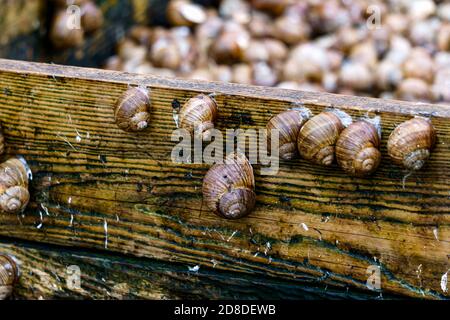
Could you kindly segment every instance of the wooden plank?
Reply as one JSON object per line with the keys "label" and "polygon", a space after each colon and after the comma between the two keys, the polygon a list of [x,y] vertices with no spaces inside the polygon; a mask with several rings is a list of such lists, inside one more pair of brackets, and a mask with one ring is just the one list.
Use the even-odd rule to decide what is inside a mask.
{"label": "wooden plank", "polygon": [[[13,299],[172,299],[317,299],[380,299],[378,292],[366,292],[352,288],[327,285],[320,282],[305,282],[301,279],[286,281],[265,276],[219,271],[212,267],[201,267],[197,272],[189,271],[193,266],[161,261],[106,254],[100,254],[83,250],[65,249],[53,246],[43,246],[30,243],[5,241],[0,242],[0,252],[14,256],[20,262],[21,276],[13,294]],[[75,265],[80,271],[80,287],[77,287],[71,272]],[[395,299],[400,297],[385,295],[384,299]]]}
{"label": "wooden plank", "polygon": [[[379,264],[382,274],[382,291],[417,297],[436,298],[448,297],[441,287],[441,279],[450,267],[450,108],[442,105],[421,104],[217,83],[180,80],[97,70],[0,60],[0,116],[8,144],[7,155],[22,154],[30,163],[35,177],[31,185],[32,201],[24,217],[0,215],[0,234],[8,236],[68,246],[87,247],[203,266],[216,265],[216,269],[288,279],[298,278],[338,283],[361,289],[366,288],[367,267]],[[316,113],[328,106],[338,107],[357,117],[368,113],[380,115],[383,123],[382,164],[374,177],[363,179],[349,177],[336,168],[320,168],[301,160],[281,162],[278,176],[262,176],[256,166],[257,208],[250,216],[236,222],[217,218],[202,205],[201,186],[208,165],[176,165],[169,160],[174,143],[169,140],[175,125],[172,116],[172,101],[182,102],[199,92],[216,92],[220,111],[218,128],[263,128],[270,116],[300,102]],[[438,134],[438,144],[425,168],[402,183],[405,172],[392,164],[386,156],[386,139],[394,126],[416,114],[431,115]],[[112,107],[115,100],[130,84],[151,86],[153,107],[151,127],[143,133],[131,134],[120,131],[114,123]]]}

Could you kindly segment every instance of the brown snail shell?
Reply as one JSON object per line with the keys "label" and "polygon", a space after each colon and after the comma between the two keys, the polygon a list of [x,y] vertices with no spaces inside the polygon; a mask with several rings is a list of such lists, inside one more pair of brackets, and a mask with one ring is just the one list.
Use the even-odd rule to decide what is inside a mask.
{"label": "brown snail shell", "polygon": [[0,165],[0,212],[9,213],[18,213],[24,210],[29,201],[30,195],[28,190],[29,176],[30,169],[23,158],[11,158]]}
{"label": "brown snail shell", "polygon": [[[372,174],[377,168],[381,160],[381,154],[379,150],[380,146],[380,132],[377,127],[377,125],[368,120],[361,120],[351,124],[345,129],[341,133],[336,143],[336,158],[338,163],[343,170],[348,173],[357,176],[363,176]],[[377,118],[377,122],[379,125],[379,118]]]}
{"label": "brown snail shell", "polygon": [[387,145],[388,153],[394,163],[401,165],[410,170],[420,170],[430,155],[431,151],[435,145],[436,141],[436,132],[430,120],[422,117],[416,117],[404,122],[395,128],[388,140]]}
{"label": "brown snail shell", "polygon": [[175,26],[191,26],[204,23],[208,17],[202,7],[187,0],[173,0],[169,2],[167,9],[167,18],[170,23]]}
{"label": "brown snail shell", "polygon": [[211,96],[203,94],[200,94],[188,100],[183,106],[180,111],[179,118],[179,126],[189,131],[196,138],[204,140],[208,140],[210,136],[210,130],[214,128],[214,123],[218,114],[218,109],[216,101]]}
{"label": "brown snail shell", "polygon": [[284,11],[288,6],[293,4],[295,2],[292,0],[251,0],[250,2],[255,9],[268,12],[274,15],[279,15],[283,13]]}
{"label": "brown snail shell", "polygon": [[300,130],[297,142],[299,152],[302,157],[314,163],[329,166],[334,162],[335,154],[335,145],[338,138],[343,129],[349,124],[351,123],[351,118],[344,112],[336,110],[332,110],[328,111],[325,111],[313,117],[304,124]]}
{"label": "brown snail shell", "polygon": [[116,102],[114,109],[115,121],[119,128],[125,131],[130,132],[140,131],[148,127],[150,119],[150,112],[151,104],[148,91],[145,88],[135,87],[129,89],[120,96]]}
{"label": "brown snail shell", "polygon": [[54,18],[51,28],[49,36],[52,43],[55,48],[60,49],[65,49],[79,46],[83,44],[84,40],[84,32],[83,28],[72,28],[74,29],[68,27],[68,20],[71,16],[64,9],[57,12]]}
{"label": "brown snail shell", "polygon": [[0,254],[0,300],[4,300],[10,296],[11,296],[13,289],[19,278],[19,269],[16,263],[13,258],[5,254]]}
{"label": "brown snail shell", "polygon": [[249,214],[255,206],[256,196],[254,191],[255,185],[253,169],[247,158],[242,153],[230,153],[223,164],[215,164],[210,168],[205,177],[203,183],[203,198],[208,208],[218,215],[228,219],[236,219],[241,218]]}
{"label": "brown snail shell", "polygon": [[279,130],[279,155],[282,159],[287,160],[293,159],[298,154],[297,147],[297,140],[300,129],[309,118],[310,118],[311,114],[309,110],[305,108],[295,108],[297,109],[288,110],[272,117],[269,121],[266,127],[267,133],[268,146],[270,147],[271,143],[271,130],[275,129]]}
{"label": "brown snail shell", "polygon": [[92,33],[100,29],[103,24],[104,20],[103,13],[97,5],[91,1],[88,1],[81,6],[81,24],[84,29],[85,33]]}

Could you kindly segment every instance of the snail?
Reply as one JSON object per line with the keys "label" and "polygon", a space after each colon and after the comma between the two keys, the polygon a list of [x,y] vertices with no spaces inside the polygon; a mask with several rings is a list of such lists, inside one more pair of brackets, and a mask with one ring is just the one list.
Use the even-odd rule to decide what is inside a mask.
{"label": "snail", "polygon": [[4,153],[6,145],[5,146],[5,141],[1,125],[0,126],[0,155],[2,155]]}
{"label": "snail", "polygon": [[413,171],[421,169],[426,161],[430,156],[431,151],[436,143],[436,132],[430,120],[422,117],[416,117],[402,123],[394,129],[389,138],[387,144],[388,153],[394,163],[401,165],[408,169]]}
{"label": "snail", "polygon": [[150,119],[150,110],[151,104],[149,94],[147,89],[139,87],[135,87],[127,90],[120,96],[116,102],[114,109],[115,121],[119,128],[125,131],[130,132],[140,131],[144,129],[148,126]]}
{"label": "snail", "polygon": [[220,64],[225,64],[234,63],[242,60],[244,54],[250,43],[250,36],[246,29],[242,25],[235,23],[237,22],[227,21],[222,27],[220,32],[215,40],[212,44],[209,50],[212,57]]}
{"label": "snail", "polygon": [[188,100],[183,106],[180,111],[179,118],[179,126],[189,131],[196,138],[204,140],[208,140],[211,134],[210,130],[214,128],[214,123],[218,114],[218,109],[216,101],[210,95],[200,94]]}
{"label": "snail", "polygon": [[56,13],[53,21],[50,32],[49,36],[52,43],[55,48],[60,49],[64,49],[73,47],[77,47],[83,44],[84,40],[84,32],[83,28],[76,28],[78,27],[70,28],[70,21],[71,17],[65,10],[61,10]]}
{"label": "snail", "polygon": [[297,141],[298,151],[302,157],[314,163],[329,166],[333,163],[335,156],[335,144],[342,130],[352,122],[351,117],[344,112],[339,110],[328,110],[330,111],[325,111],[313,117],[304,124],[300,130]]}
{"label": "snail", "polygon": [[30,195],[28,190],[29,176],[30,170],[26,162],[23,158],[11,158],[0,165],[0,212],[9,213],[18,213],[24,210],[29,201]]}
{"label": "snail", "polygon": [[377,169],[381,159],[381,154],[379,150],[380,146],[381,135],[380,118],[377,117],[373,119],[365,119],[352,123],[342,131],[336,143],[336,158],[338,163],[343,170],[351,175],[360,176],[370,175],[372,173]]}
{"label": "snail", "polygon": [[255,9],[268,12],[274,15],[280,15],[288,6],[293,4],[295,2],[291,0],[251,0],[250,2],[251,4]]}
{"label": "snail", "polygon": [[311,114],[309,110],[305,108],[295,108],[297,109],[288,110],[272,117],[269,121],[266,127],[268,136],[268,145],[271,146],[271,130],[275,129],[279,130],[279,154],[282,159],[287,160],[293,159],[297,154],[297,139],[300,129],[306,121],[310,118]]}
{"label": "snail", "polygon": [[236,152],[227,156],[224,164],[215,164],[210,168],[205,177],[203,183],[203,198],[208,208],[218,215],[228,219],[236,219],[241,218],[249,214],[255,206],[256,196],[254,191],[255,185],[253,169],[250,163],[243,154]]}
{"label": "snail", "polygon": [[208,17],[202,7],[187,0],[173,0],[169,2],[167,9],[167,18],[172,25],[177,26],[192,26],[204,23]]}
{"label": "snail", "polygon": [[19,269],[16,263],[13,258],[5,254],[0,254],[0,300],[4,300],[10,296],[11,296],[14,286],[18,282],[19,276]]}
{"label": "snail", "polygon": [[104,21],[103,13],[99,7],[95,3],[91,1],[87,1],[87,2],[82,4],[81,9],[81,24],[84,29],[85,33],[92,33],[100,29]]}

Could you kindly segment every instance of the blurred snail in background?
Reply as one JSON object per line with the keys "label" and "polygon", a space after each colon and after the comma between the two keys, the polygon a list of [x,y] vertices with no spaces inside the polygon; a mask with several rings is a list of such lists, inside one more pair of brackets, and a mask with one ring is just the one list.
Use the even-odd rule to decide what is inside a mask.
{"label": "blurred snail in background", "polygon": [[191,26],[204,23],[207,17],[203,7],[196,4],[192,3],[188,0],[173,0],[169,2],[166,13],[167,13],[167,18],[170,23],[175,26]]}
{"label": "blurred snail in background", "polygon": [[388,139],[387,146],[388,153],[394,163],[401,165],[407,169],[413,171],[421,169],[429,157],[431,152],[435,145],[436,141],[436,133],[430,119],[421,117],[416,117],[404,122],[395,128]]}
{"label": "blurred snail in background", "polygon": [[30,197],[28,189],[29,179],[31,172],[26,162],[23,158],[12,158],[0,164],[0,213],[9,213],[13,214],[22,212],[26,207],[29,201]]}
{"label": "blurred snail in background", "polygon": [[69,28],[71,16],[67,13],[65,9],[62,9],[57,12],[54,18],[49,34],[50,39],[54,47],[58,49],[65,49],[73,47],[77,47],[81,45],[84,41],[84,30],[81,28]]}
{"label": "blurred snail in background", "polygon": [[278,15],[282,14],[287,7],[296,2],[293,0],[252,0],[250,1],[253,7],[258,10],[265,11],[274,15]]}
{"label": "blurred snail in background", "polygon": [[250,36],[246,29],[241,25],[231,21],[227,21],[223,26],[217,38],[213,43],[210,48],[210,53],[213,58],[219,63],[232,63],[240,61],[243,57],[246,50],[250,44]]}
{"label": "blurred snail in background", "polygon": [[266,127],[267,133],[268,146],[271,147],[271,130],[275,129],[279,131],[279,155],[282,159],[287,160],[293,159],[298,154],[297,147],[297,140],[300,129],[311,116],[311,112],[305,108],[294,108],[294,109],[285,111],[272,117],[269,121]]}
{"label": "blurred snail in background", "polygon": [[364,176],[372,174],[377,168],[381,160],[381,154],[379,150],[381,141],[381,131],[380,118],[376,117],[373,119],[364,119],[352,123],[342,131],[336,143],[336,158],[339,165],[345,172],[355,176]]}
{"label": "blurred snail in background", "polygon": [[247,215],[253,210],[256,201],[254,176],[252,166],[244,154],[238,153],[232,153],[226,157],[224,164],[215,164],[210,168],[205,177],[203,183],[203,198],[208,208],[218,215],[228,219],[236,219],[241,218]]}
{"label": "blurred snail in background", "polygon": [[150,120],[150,115],[151,103],[148,90],[140,87],[135,87],[129,89],[122,94],[117,100],[114,107],[114,111],[115,121],[119,128],[125,131],[130,132],[140,131],[148,127]]}
{"label": "blurred snail in background", "polygon": [[12,257],[8,255],[0,253],[0,300],[4,300],[9,297],[10,297],[17,282],[18,282],[20,274],[19,273],[19,269],[16,263]]}
{"label": "blurred snail in background", "polygon": [[82,46],[84,40],[85,33],[92,33],[100,29],[104,21],[103,13],[99,7],[92,1],[86,0],[54,0],[57,9],[49,30],[49,37],[53,45],[57,49],[65,49]]}
{"label": "blurred snail in background", "polygon": [[313,117],[309,120],[301,127],[297,141],[298,151],[303,158],[320,165],[329,166],[334,162],[335,156],[335,145],[341,132],[352,122],[351,116],[342,111],[333,109],[328,111],[325,111]]}
{"label": "blurred snail in background", "polygon": [[211,95],[199,94],[186,102],[181,109],[179,115],[179,127],[188,130],[196,139],[209,140],[211,135],[210,130],[214,128],[214,123],[218,116],[218,107],[216,101]]}
{"label": "blurred snail in background", "polygon": [[103,13],[99,7],[95,3],[91,1],[87,1],[81,5],[81,25],[86,33],[92,33],[100,29],[103,24],[104,20]]}

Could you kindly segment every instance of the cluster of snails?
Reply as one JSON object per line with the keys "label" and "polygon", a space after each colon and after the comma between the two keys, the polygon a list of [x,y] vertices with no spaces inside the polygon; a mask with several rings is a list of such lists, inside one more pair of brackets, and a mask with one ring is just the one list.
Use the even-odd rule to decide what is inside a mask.
{"label": "cluster of snails", "polygon": [[[450,4],[443,2],[437,4],[431,0],[412,1],[398,0],[332,0],[326,1],[304,0],[272,1],[221,0],[218,7],[204,7],[187,0],[171,0],[167,6],[167,20],[173,28],[138,26],[131,29],[127,37],[119,43],[117,54],[106,61],[105,68],[147,74],[278,87],[311,91],[325,91],[334,93],[437,102],[450,102],[450,91],[447,84],[450,79]],[[377,22],[374,8],[378,10],[381,18]]]}
{"label": "cluster of snails", "polygon": [[[271,146],[271,131],[277,129],[279,140],[279,157],[288,161],[299,155],[310,162],[324,166],[330,166],[335,162],[348,174],[358,177],[367,176],[375,172],[381,161],[381,117],[368,118],[368,117],[353,121],[350,115],[338,109],[328,109],[313,117],[309,109],[302,107],[296,107],[273,116],[266,125],[268,146]],[[214,164],[206,174],[203,184],[203,198],[209,209],[220,216],[230,219],[236,219],[248,215],[255,205],[255,180],[252,166],[244,154],[236,152],[228,155],[224,164]],[[420,170],[430,156],[436,142],[436,132],[430,119],[418,116],[399,124],[392,132],[388,139],[387,150],[392,161],[410,171]],[[178,126],[187,130],[194,138],[209,142],[219,111],[217,103],[213,95],[199,94],[187,100],[178,112]],[[148,90],[139,87],[129,89],[117,99],[114,110],[117,126],[125,131],[138,131],[146,128],[149,122],[151,108]]]}
{"label": "cluster of snails", "polygon": [[[341,110],[330,109],[310,118],[310,113],[303,108],[293,108],[271,118],[267,125],[267,131],[278,129],[280,138],[280,158],[287,160],[292,159],[298,154],[303,158],[319,165],[330,166],[336,160],[339,166],[346,172],[355,176],[366,176],[372,174],[380,164],[381,158],[380,148],[381,144],[381,125],[379,117],[371,118],[363,118],[357,121],[353,122],[350,116]],[[436,134],[430,119],[422,117],[416,117],[399,125],[390,135],[387,145],[388,153],[393,162],[402,166],[411,171],[421,169],[435,145]]]}
{"label": "cluster of snails", "polygon": [[49,38],[52,44],[55,49],[65,49],[77,47],[80,47],[84,42],[85,35],[90,35],[100,29],[103,24],[103,14],[100,8],[91,0],[53,0],[55,11],[49,30]]}
{"label": "cluster of snails", "polygon": [[0,253],[0,300],[4,300],[11,296],[15,285],[16,285],[19,279],[20,274],[18,265],[14,258],[8,255]]}

